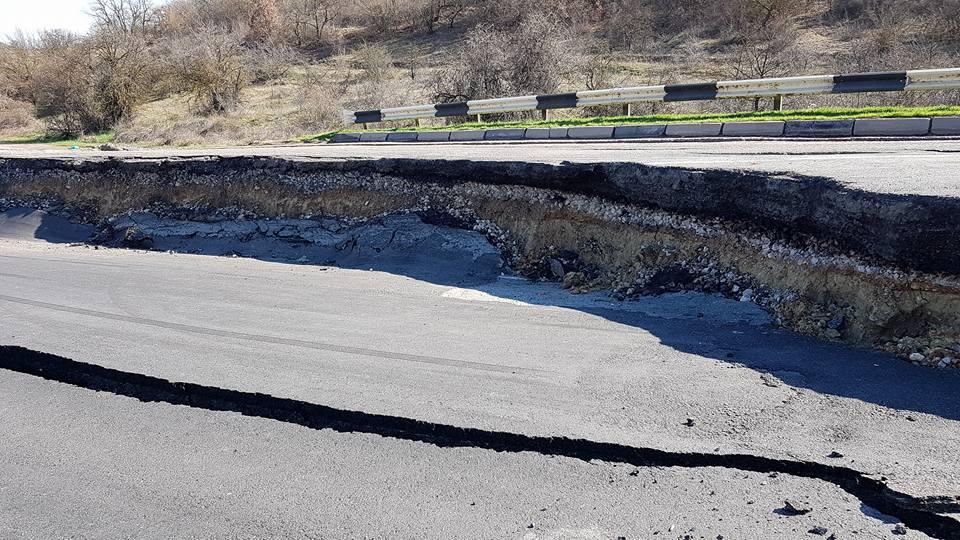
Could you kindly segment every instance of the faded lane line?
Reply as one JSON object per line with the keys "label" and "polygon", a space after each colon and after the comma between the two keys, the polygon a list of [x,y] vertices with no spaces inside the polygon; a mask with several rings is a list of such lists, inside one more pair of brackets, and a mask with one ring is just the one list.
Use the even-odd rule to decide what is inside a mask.
{"label": "faded lane line", "polygon": [[346,346],[287,338],[215,329],[104,312],[3,295],[0,295],[0,300],[18,304],[110,320],[143,325],[197,334],[208,335],[241,340],[292,346],[317,350],[425,364],[513,374],[543,375],[557,372],[533,368],[526,368],[413,354],[399,353],[366,348]]}
{"label": "faded lane line", "polygon": [[35,261],[52,262],[83,265],[125,269],[129,267],[123,264],[83,261],[77,261],[66,259],[45,257],[43,256],[34,257],[11,255],[0,255],[0,258]]}
{"label": "faded lane line", "polygon": [[18,274],[0,272],[0,277],[6,277],[22,279],[32,280],[51,281],[45,278],[39,278],[35,276],[30,276]]}

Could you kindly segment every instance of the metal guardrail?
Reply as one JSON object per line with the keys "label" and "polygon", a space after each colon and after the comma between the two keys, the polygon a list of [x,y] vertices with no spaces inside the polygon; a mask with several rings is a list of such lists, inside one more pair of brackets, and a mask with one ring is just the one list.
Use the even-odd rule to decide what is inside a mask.
{"label": "metal guardrail", "polygon": [[363,111],[344,111],[344,120],[347,124],[444,117],[469,116],[488,114],[583,107],[588,106],[625,104],[645,102],[668,102],[805,95],[922,90],[960,89],[960,68],[809,76],[685,84],[679,84],[593,90],[569,93],[474,100],[455,103],[431,104]]}

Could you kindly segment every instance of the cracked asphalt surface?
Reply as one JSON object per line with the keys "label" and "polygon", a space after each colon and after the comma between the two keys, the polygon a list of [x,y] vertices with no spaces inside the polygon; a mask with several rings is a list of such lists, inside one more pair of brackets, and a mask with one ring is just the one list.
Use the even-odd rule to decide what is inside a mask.
{"label": "cracked asphalt surface", "polygon": [[[383,272],[292,264],[275,261],[118,250],[38,242],[21,228],[0,238],[0,344],[21,346],[124,372],[243,392],[256,392],[346,410],[533,437],[568,437],[678,453],[735,454],[818,463],[858,471],[915,497],[960,495],[960,399],[957,373],[918,368],[890,356],[813,341],[769,326],[763,313],[751,305],[694,294],[670,295],[621,304],[597,295],[572,296],[552,286],[509,279],[462,288]],[[722,467],[647,467],[529,452],[501,452],[477,446],[447,447],[380,434],[306,426],[226,411],[151,401],[0,369],[0,412],[5,430],[0,446],[0,537],[386,537],[653,538],[811,538],[818,526],[839,538],[888,538],[897,524],[829,482]],[[807,503],[813,511],[801,516],[783,515],[784,500]],[[907,538],[926,537],[911,529]]]}
{"label": "cracked asphalt surface", "polygon": [[652,166],[667,166],[700,169],[729,169],[795,173],[835,179],[852,188],[883,193],[930,195],[960,197],[960,186],[955,173],[960,169],[960,139],[927,139],[825,140],[821,139],[675,140],[668,139],[621,142],[488,143],[388,144],[308,144],[217,148],[148,148],[114,152],[103,152],[91,149],[70,150],[64,147],[30,144],[0,144],[0,158],[121,158],[172,158],[192,156],[255,156],[310,159],[371,159],[394,158],[456,159],[558,163],[565,161],[578,162],[638,162]]}

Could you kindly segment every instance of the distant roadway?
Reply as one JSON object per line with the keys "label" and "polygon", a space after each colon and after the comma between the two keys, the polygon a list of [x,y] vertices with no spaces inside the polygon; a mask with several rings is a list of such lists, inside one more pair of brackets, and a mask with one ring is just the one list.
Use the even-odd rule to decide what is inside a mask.
{"label": "distant roadway", "polygon": [[209,155],[226,156],[270,156],[290,158],[355,159],[404,158],[494,160],[557,163],[565,161],[584,162],[638,162],[654,166],[755,170],[769,172],[783,172],[833,178],[853,188],[879,192],[960,197],[960,140],[929,139],[877,140],[669,140],[659,140],[632,142],[597,142],[569,141],[549,143],[498,143],[312,144],[210,148],[147,148],[116,152],[37,145],[0,145],[0,159],[8,157],[143,157],[154,158]]}

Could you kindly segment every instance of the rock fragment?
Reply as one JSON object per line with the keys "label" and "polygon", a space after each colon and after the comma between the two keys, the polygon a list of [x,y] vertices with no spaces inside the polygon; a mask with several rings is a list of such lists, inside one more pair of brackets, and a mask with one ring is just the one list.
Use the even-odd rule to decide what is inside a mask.
{"label": "rock fragment", "polygon": [[784,506],[781,510],[782,513],[793,516],[804,515],[813,511],[812,507],[808,504],[795,500],[789,499],[784,501]]}

